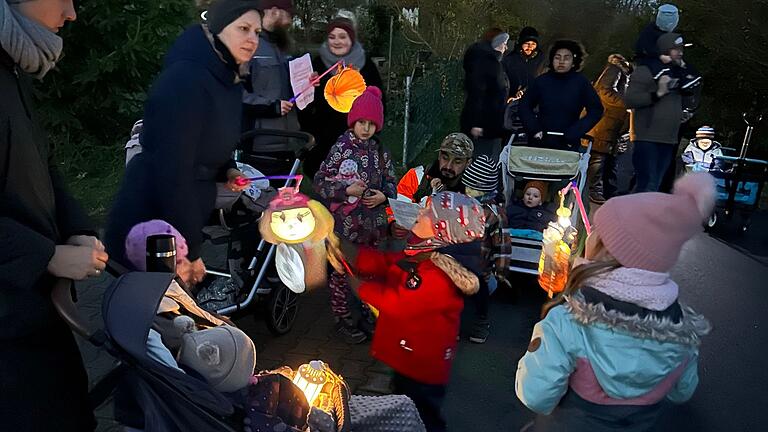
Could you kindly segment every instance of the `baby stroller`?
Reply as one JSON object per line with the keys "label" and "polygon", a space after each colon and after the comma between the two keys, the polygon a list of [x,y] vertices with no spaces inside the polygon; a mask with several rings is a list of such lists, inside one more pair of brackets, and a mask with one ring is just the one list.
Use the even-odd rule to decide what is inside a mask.
{"label": "baby stroller", "polygon": [[[274,171],[275,166],[285,162],[286,152],[295,156],[289,171],[280,173],[286,180],[270,182],[266,179],[252,183],[261,183],[258,197],[244,193],[234,193],[221,189],[217,201],[217,209],[211,220],[211,224],[203,229],[204,238],[214,246],[226,246],[226,260],[222,263],[213,263],[219,267],[208,267],[206,277],[197,287],[196,298],[199,304],[207,310],[223,315],[232,315],[260,301],[266,305],[266,325],[273,334],[281,335],[290,331],[298,314],[299,296],[281,282],[274,268],[275,246],[259,238],[258,219],[276,193],[275,186],[290,186],[294,180],[289,177],[295,176],[305,155],[314,145],[314,138],[308,133],[265,129],[256,129],[243,134],[235,158],[241,168],[243,163],[258,170],[257,175],[264,171]],[[279,143],[253,146],[253,138],[266,136],[285,138]]]}
{"label": "baby stroller", "polygon": [[760,199],[768,173],[768,161],[748,158],[747,154],[755,125],[762,120],[760,115],[754,122],[750,122],[745,112],[743,116],[747,128],[738,157],[725,155],[715,157],[715,168],[708,171],[716,178],[717,192],[716,210],[707,222],[709,229],[715,228],[719,220],[730,221],[737,212],[740,216],[739,232],[745,232],[749,227],[751,216],[759,207]]}
{"label": "baby stroller", "polygon": [[[575,182],[579,192],[583,194],[586,182],[587,172],[592,144],[592,138],[586,135],[583,139],[587,142],[586,148],[582,147],[583,152],[523,146],[517,144],[514,134],[500,154],[505,202],[510,203],[515,194],[515,188],[519,183],[534,180],[543,181],[562,188],[570,182]],[[508,255],[510,271],[527,274],[537,275],[542,246],[542,233],[537,231],[509,228],[504,231],[511,238],[511,248]],[[575,207],[575,201],[570,193],[565,200],[565,205],[571,209],[571,224],[576,227],[580,221],[580,213]]]}

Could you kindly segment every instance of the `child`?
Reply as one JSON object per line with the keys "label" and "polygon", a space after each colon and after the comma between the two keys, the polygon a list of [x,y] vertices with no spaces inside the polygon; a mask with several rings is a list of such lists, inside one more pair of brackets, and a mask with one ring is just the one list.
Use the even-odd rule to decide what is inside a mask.
{"label": "child", "polygon": [[544,201],[548,191],[547,183],[540,181],[530,181],[525,185],[523,199],[513,201],[509,207],[507,215],[509,227],[516,229],[526,229],[541,232],[548,226],[548,223],[556,220],[556,215],[547,205]]}
{"label": "child", "polygon": [[527,407],[540,414],[532,431],[584,430],[595,431],[633,430],[653,430],[666,400],[680,404],[691,397],[698,383],[697,369],[700,339],[710,331],[710,325],[703,317],[678,302],[678,287],[668,276],[685,242],[701,231],[702,222],[713,210],[715,199],[714,179],[707,173],[694,173],[677,180],[673,194],[642,193],[609,199],[595,214],[592,233],[586,241],[586,260],[572,271],[566,290],[551,305],[543,320],[536,325],[527,351],[518,364],[515,387],[517,396]]}
{"label": "child", "polygon": [[701,170],[708,171],[719,167],[718,161],[714,157],[723,155],[720,142],[714,141],[715,135],[714,129],[708,126],[702,126],[696,132],[696,138],[690,141],[682,156],[683,162],[688,165],[693,165],[693,170]]}
{"label": "child", "polygon": [[[384,117],[380,89],[371,85],[354,102],[348,116],[349,130],[340,136],[336,144],[332,147],[314,179],[314,186],[329,208],[334,208],[335,231],[342,238],[361,245],[376,247],[387,234],[387,198],[396,198],[396,189],[391,156],[374,135],[382,129]],[[336,319],[336,328],[347,343],[363,343],[368,337],[367,332],[372,331],[372,316],[366,306],[362,306],[363,319],[359,326],[352,314],[350,304],[351,292],[346,276],[337,272],[332,272],[329,283],[331,290],[331,306]],[[351,160],[357,164],[360,179],[349,185],[334,179],[339,175],[342,161]],[[351,209],[336,204],[345,203],[351,197],[360,198],[360,204]]]}
{"label": "child", "polygon": [[[416,405],[428,431],[445,431],[445,423],[440,411],[449,378],[451,364],[455,355],[464,295],[474,295],[479,289],[478,278],[453,258],[440,252],[440,248],[450,245],[471,242],[484,238],[485,220],[482,207],[476,200],[454,192],[442,192],[430,197],[413,228],[406,249],[400,253],[386,253],[367,248],[355,251],[345,248],[348,259],[355,253],[354,265],[351,269],[355,276],[351,278],[356,284],[360,276],[359,297],[380,311],[371,349],[371,355],[395,369],[394,393],[408,395]],[[339,249],[332,246],[329,252],[341,256]]]}
{"label": "child", "polygon": [[483,269],[480,279],[480,288],[475,297],[475,323],[469,338],[470,342],[477,343],[484,343],[489,335],[490,323],[488,315],[489,291],[489,284],[493,275],[495,283],[506,282],[505,274],[508,266],[507,257],[510,245],[509,238],[503,231],[506,226],[506,216],[502,210],[503,206],[497,205],[497,199],[500,176],[500,164],[488,155],[479,155],[465,171],[462,177],[462,181],[467,195],[478,200],[482,204],[486,220],[485,233],[482,244],[482,257]]}

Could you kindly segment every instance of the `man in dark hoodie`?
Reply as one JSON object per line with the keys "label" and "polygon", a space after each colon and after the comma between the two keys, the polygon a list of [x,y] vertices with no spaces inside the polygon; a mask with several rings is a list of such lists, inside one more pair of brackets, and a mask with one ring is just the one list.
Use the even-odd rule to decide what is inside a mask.
{"label": "man in dark hoodie", "polygon": [[541,53],[539,42],[539,34],[535,28],[531,27],[525,27],[520,31],[517,43],[513,49],[503,58],[502,63],[510,84],[509,97],[513,97],[519,99],[532,81],[537,77],[542,74],[545,68],[545,62],[546,56]]}
{"label": "man in dark hoodie", "polygon": [[[291,25],[294,10],[292,0],[265,0],[260,3],[263,10],[263,29],[260,35],[258,48],[250,63],[251,89],[246,90],[243,97],[243,130],[247,131],[256,128],[276,129],[297,132],[300,128],[294,104],[289,101],[293,96],[289,72],[287,51],[288,45],[288,29]],[[266,174],[287,174],[293,163],[294,155],[286,145],[286,150],[273,155],[279,159],[278,163],[257,167]],[[286,138],[263,136],[254,139],[253,147],[256,152],[263,146],[285,143]]]}
{"label": "man in dark hoodie", "polygon": [[509,84],[500,61],[502,54],[506,51],[509,35],[497,28],[487,30],[482,39],[469,47],[466,52],[463,61],[463,66],[465,73],[465,102],[460,121],[461,131],[473,139],[475,155],[484,154],[497,158],[501,151],[501,141],[505,133],[503,128],[505,107]]}

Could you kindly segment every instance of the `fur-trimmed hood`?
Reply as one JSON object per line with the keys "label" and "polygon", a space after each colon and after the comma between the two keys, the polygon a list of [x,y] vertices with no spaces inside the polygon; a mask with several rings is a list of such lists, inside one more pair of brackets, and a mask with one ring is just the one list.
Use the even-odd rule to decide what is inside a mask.
{"label": "fur-trimmed hood", "polygon": [[468,295],[472,295],[478,292],[479,288],[479,280],[477,276],[459,263],[456,259],[448,255],[436,252],[430,253],[430,260],[450,278],[463,294]]}
{"label": "fur-trimmed hood", "polygon": [[681,321],[677,323],[667,318],[659,318],[653,315],[649,315],[643,318],[636,315],[628,315],[616,310],[607,310],[602,303],[588,303],[582,294],[578,292],[566,298],[566,308],[576,321],[584,325],[602,324],[620,332],[642,339],[649,339],[664,343],[676,343],[697,348],[701,342],[701,338],[711,331],[711,325],[708,320],[688,306],[681,305],[683,315]]}

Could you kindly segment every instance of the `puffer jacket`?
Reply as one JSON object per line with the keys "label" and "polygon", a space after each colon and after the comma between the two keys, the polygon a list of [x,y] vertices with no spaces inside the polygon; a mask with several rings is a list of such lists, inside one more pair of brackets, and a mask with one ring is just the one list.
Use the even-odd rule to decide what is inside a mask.
{"label": "puffer jacket", "polygon": [[[701,315],[675,301],[663,310],[650,310],[629,301],[620,301],[595,288],[583,287],[562,304],[551,309],[544,319],[535,326],[528,350],[518,364],[515,387],[517,396],[527,407],[541,415],[536,419],[535,431],[652,431],[666,402],[683,403],[693,395],[698,383],[697,367],[701,337],[709,332],[711,326]],[[660,273],[653,273],[665,280],[664,284],[675,284]],[[612,273],[616,278],[623,277],[620,273]],[[627,272],[626,267],[613,272]]]}
{"label": "puffer jacket", "polygon": [[624,65],[620,56],[611,55],[608,64],[594,83],[594,87],[604,108],[603,116],[588,134],[594,139],[593,151],[604,153],[610,153],[620,137],[628,127],[629,114],[624,100],[624,96],[628,81],[629,71]]}
{"label": "puffer jacket", "polygon": [[[449,256],[435,252],[426,252],[410,258],[402,253],[384,253],[369,249],[360,251],[357,257],[357,269],[364,282],[359,289],[360,298],[378,309],[380,313],[371,348],[371,355],[391,367],[397,372],[422,383],[440,385],[448,383],[451,364],[455,355],[461,315],[464,304],[463,297],[478,292],[479,281],[476,275],[465,268]],[[410,287],[406,284],[414,275],[421,280],[417,287]]]}

